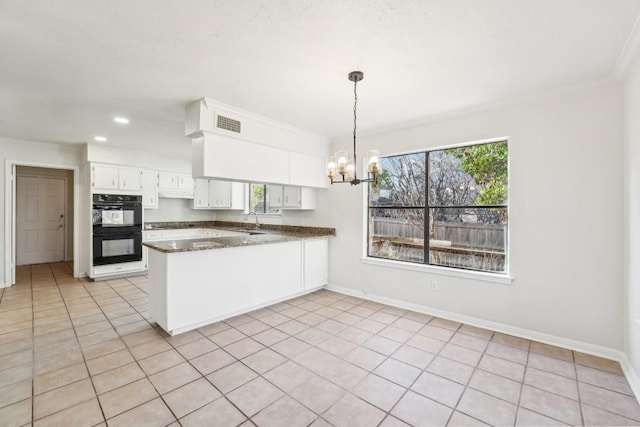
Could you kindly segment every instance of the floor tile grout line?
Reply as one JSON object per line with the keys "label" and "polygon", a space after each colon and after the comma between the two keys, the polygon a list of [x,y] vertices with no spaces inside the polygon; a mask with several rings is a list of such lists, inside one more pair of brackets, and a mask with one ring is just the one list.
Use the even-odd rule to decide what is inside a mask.
{"label": "floor tile grout line", "polygon": [[[154,389],[174,418],[177,422],[178,418],[149,378],[147,374],[139,363],[139,361],[131,352],[130,346],[123,338],[112,323],[111,320],[103,310],[101,305],[94,299],[94,300],[107,320],[112,326],[117,335],[138,367],[145,376],[144,377]],[[155,396],[154,398],[144,402],[123,412],[115,415],[109,419],[113,418],[144,405],[155,399]],[[115,388],[104,393],[105,394],[124,387],[140,380],[140,379],[133,381]],[[96,397],[100,404],[101,411],[103,412],[103,416],[105,423],[107,420],[106,413],[105,415],[96,389]],[[105,284],[115,291],[111,285],[105,281]],[[93,375],[90,375],[92,379],[93,384]],[[134,333],[129,335],[136,334]]]}
{"label": "floor tile grout line", "polygon": [[[461,393],[454,406],[453,405],[453,410],[448,419],[445,425],[448,425],[451,421],[451,419],[456,412],[460,412],[466,415],[475,419],[479,419],[471,414],[468,414],[462,411],[458,411],[458,407],[465,393],[470,387],[470,384],[475,374],[479,368],[480,363],[485,354],[494,333],[492,332],[482,352],[481,353],[479,358],[467,380]],[[455,336],[455,332],[450,339],[447,343],[451,343],[451,339]],[[442,348],[441,351],[446,347],[446,343]],[[461,328],[461,326],[456,332]],[[480,420],[478,421],[485,422]],[[476,389],[470,388],[474,390]],[[480,392],[482,391],[476,390]],[[514,423],[515,425],[515,418]]]}
{"label": "floor tile grout line", "polygon": [[[35,381],[36,377],[35,372],[36,361],[35,348],[35,336],[34,334],[33,359],[32,386],[32,419],[31,424],[38,420],[35,419],[35,401],[36,397],[35,390]],[[64,410],[70,408],[65,408],[58,410],[44,416],[38,419],[43,419],[56,414]],[[55,275],[52,274],[57,290],[62,300],[62,294],[59,287],[57,280],[55,279]],[[82,381],[82,379],[47,391],[47,393],[54,390]],[[82,403],[90,399],[88,399],[71,406],[72,407]],[[30,284],[31,288],[33,294],[33,283]],[[35,309],[33,312],[34,318],[35,316]],[[34,330],[35,328],[35,319],[34,320]],[[39,395],[45,394],[44,392]],[[32,297],[34,300],[36,299]]]}
{"label": "floor tile grout line", "polygon": [[514,422],[517,423],[521,408],[522,408],[521,404],[523,394],[524,390],[525,383],[528,367],[529,369],[529,364],[528,364],[531,351],[530,352],[531,347],[531,343],[529,342],[527,350],[527,354],[526,356],[522,380],[520,384],[520,388],[518,398],[516,410],[516,416]]}
{"label": "floor tile grout line", "polygon": [[584,427],[585,424],[585,420],[582,402],[580,387],[580,383],[577,364],[575,362],[575,355],[573,351],[571,351],[571,355],[573,363],[573,366],[575,374],[575,382],[578,400],[578,406],[580,417],[581,423]]}
{"label": "floor tile grout line", "polygon": [[[554,355],[542,352],[539,352],[533,351],[532,346],[533,341],[528,341],[527,360],[525,363],[524,367],[525,371],[524,371],[526,376],[526,373],[529,368],[533,369],[533,367],[530,367],[529,362],[529,358],[531,354],[538,354],[563,361],[567,361],[566,360],[560,357],[555,357]],[[70,318],[70,314],[67,303],[69,299],[64,297],[67,295],[64,291],[65,290],[60,287],[60,283],[59,280],[66,280],[56,271],[54,275],[54,277],[56,280],[58,295],[59,296],[61,296],[64,301],[66,309],[67,309],[67,314]],[[36,290],[36,289],[33,284],[33,281],[31,281],[30,286],[30,291],[32,298],[31,302],[32,312],[32,336],[36,335],[35,334],[34,332],[35,326],[35,310],[34,308],[37,302],[35,297],[34,297]],[[578,365],[582,366],[586,366],[592,369],[595,369],[604,372],[610,373],[609,371],[602,369],[598,367],[585,365],[577,363],[574,356],[574,353],[572,353],[573,364],[573,368],[575,372],[578,369]],[[126,296],[121,296],[123,295],[118,292],[118,290],[112,287],[111,288],[112,292],[113,291],[126,301],[127,304],[131,307],[133,307],[134,311],[140,314],[140,311],[134,306],[130,303]],[[317,345],[325,341],[318,341],[320,342],[313,344],[315,345],[311,345],[311,347],[315,347],[322,351],[327,352],[327,353],[337,357],[342,360],[353,365],[352,363],[345,359],[344,360],[344,356],[336,355],[325,350],[321,348],[317,347]],[[483,351],[483,355],[488,354],[487,351],[488,347],[491,342],[495,342],[504,345],[508,345],[503,342],[493,341],[493,338],[488,338],[490,339],[486,339],[487,343]],[[329,332],[326,330],[322,330],[324,329],[316,328],[326,333],[328,332],[331,337],[342,337],[341,332]],[[517,407],[520,408],[520,405],[522,396],[522,392],[524,385],[524,377],[523,380],[519,383],[521,384],[519,398]],[[454,333],[445,344],[450,343],[453,336],[458,333],[464,333],[461,329],[461,328],[460,324]],[[476,371],[481,368],[479,367],[479,363],[478,363],[474,366],[474,370],[472,372],[470,379],[471,379]],[[394,338],[392,341],[397,342],[399,342],[399,346],[408,345],[406,344],[410,338],[401,342],[395,340]],[[103,312],[102,307],[100,304],[96,302],[94,297],[93,295],[89,293],[89,294],[98,305],[100,308],[100,312],[104,314],[104,310]],[[383,363],[387,360],[393,357],[393,351],[392,354],[388,355],[384,354],[385,358],[383,362],[380,363]],[[351,327],[355,327],[356,326],[346,323],[344,323],[344,330]],[[398,319],[395,320],[395,321],[391,323],[385,324],[385,327],[381,330],[383,330],[394,324]],[[436,356],[440,356],[439,355],[448,359],[450,358],[448,357],[440,354],[444,346],[443,346],[437,354],[436,352]],[[604,388],[607,390],[622,395],[620,396],[624,396],[624,394],[608,388]],[[377,312],[382,311],[386,306],[382,305],[380,309],[380,307],[373,313]],[[268,325],[269,326],[271,330],[277,330],[278,325],[274,326]],[[258,375],[262,376],[271,370],[276,368],[278,366],[273,366],[275,367],[270,368],[270,370],[263,373]],[[306,325],[308,330],[310,328],[314,328],[318,325]],[[421,370],[423,371],[421,372],[425,372],[428,367],[433,361],[433,360],[429,362],[429,365]],[[470,387],[470,380],[469,380],[465,386],[465,390]],[[48,299],[48,295],[46,293],[42,293],[44,299],[46,300]],[[578,402],[581,407],[581,411],[582,409],[582,400],[579,396],[579,398]],[[344,313],[348,312],[348,309],[338,309],[342,312],[340,313]],[[293,320],[297,320],[297,317],[291,317],[287,315],[283,315]],[[208,336],[203,333],[200,332],[200,335],[211,340]],[[578,385],[579,381],[579,380],[576,372],[576,378],[572,378],[574,379]],[[118,336],[121,341],[124,336],[120,335],[121,334],[116,331],[118,335]],[[242,359],[236,359],[234,356],[234,360],[235,360],[239,361],[245,365],[246,365],[243,361]],[[367,372],[367,375],[372,373],[374,372],[367,369],[364,370]],[[256,334],[253,335],[243,334],[250,338],[256,340],[252,337]],[[130,350],[130,346],[126,341],[125,344],[126,348]],[[269,345],[264,345],[265,348],[271,348],[271,346],[276,344],[273,344]],[[545,369],[542,370],[547,373],[554,374],[554,373]],[[289,337],[295,337],[295,335],[291,335],[288,333],[284,333]],[[35,368],[35,359],[34,362],[32,366],[32,373]],[[111,322],[112,319],[105,317],[108,321],[109,319],[109,323],[113,326]],[[151,326],[150,324],[151,328],[148,330],[158,329],[152,325]],[[176,349],[177,346],[175,346],[171,343],[170,343],[172,348]],[[32,348],[32,353],[35,352],[35,344]],[[613,413],[610,413],[613,415],[622,416],[624,415]],[[411,336],[416,336],[417,332],[410,331],[414,334]],[[281,313],[286,310],[281,310],[274,313]],[[360,344],[353,342],[359,346],[357,347],[362,347],[362,344]],[[84,357],[84,352],[83,355],[83,360],[86,365],[86,360]],[[43,305],[47,305],[45,304],[38,304],[41,309]],[[372,334],[372,336],[377,335],[379,335],[380,330],[378,333]],[[599,388],[601,387],[597,384],[592,385]],[[325,306],[330,306],[334,304],[336,303],[332,304],[325,304]],[[6,294],[2,293],[2,298],[4,298]],[[51,274],[52,273],[51,268],[49,265],[50,273]],[[56,275],[60,276],[58,281],[58,278],[55,278]],[[328,319],[335,320],[332,318],[328,318],[324,320],[326,321]],[[405,317],[404,316],[404,315],[400,315],[399,318]],[[78,337],[76,332],[76,340],[78,340]],[[42,285],[37,288],[42,289]],[[429,324],[430,320],[424,324]],[[75,325],[74,327],[72,323],[72,327],[73,327],[75,332]],[[189,361],[194,358],[190,358],[192,359],[187,359],[187,361]],[[292,360],[288,358],[289,357],[284,356],[289,360]],[[457,361],[456,360],[456,359],[449,359],[451,360]],[[335,301],[339,301],[342,299],[338,299]],[[50,333],[54,333],[57,331],[53,331]],[[130,333],[132,334],[128,334],[126,335],[131,335],[135,333]],[[474,348],[470,348],[471,350],[475,350]],[[251,418],[248,418],[250,422],[251,422]],[[584,422],[584,418],[582,418],[582,422]],[[497,356],[498,358],[502,359],[501,357]],[[225,396],[227,395],[223,394],[221,395],[227,397]],[[548,392],[554,394],[556,393],[550,392]],[[517,419],[517,413],[516,415],[516,421]],[[348,388],[346,391],[349,392]],[[134,360],[136,360],[137,361],[138,360],[134,358]],[[409,364],[411,366],[415,366],[410,364]],[[409,390],[410,388],[412,386],[409,386]],[[536,388],[538,387],[530,386]],[[457,406],[459,404],[456,404],[456,408]],[[606,411],[604,412],[610,412],[608,411],[604,410]],[[33,417],[33,412],[32,414],[32,419]],[[362,305],[362,302],[359,304]],[[33,394],[33,390],[32,389],[32,394]],[[549,415],[545,415],[543,416],[547,416]],[[386,417],[382,419],[384,420]],[[249,369],[251,369],[250,366]],[[406,315],[406,310],[405,313]],[[146,377],[146,372],[145,375]],[[32,385],[33,387],[33,382]],[[406,390],[405,393],[406,395]],[[33,395],[32,396],[33,399]]]}

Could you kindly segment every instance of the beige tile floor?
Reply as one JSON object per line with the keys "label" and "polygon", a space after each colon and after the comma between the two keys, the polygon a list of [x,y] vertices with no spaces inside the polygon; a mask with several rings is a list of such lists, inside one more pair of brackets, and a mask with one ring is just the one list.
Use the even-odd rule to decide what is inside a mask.
{"label": "beige tile floor", "polygon": [[62,425],[157,426],[270,426],[537,425],[640,425],[640,407],[616,362],[323,290],[179,335],[171,337],[149,322],[145,276],[99,282],[74,279],[67,263],[19,267],[16,286],[0,292],[0,426],[58,426]]}

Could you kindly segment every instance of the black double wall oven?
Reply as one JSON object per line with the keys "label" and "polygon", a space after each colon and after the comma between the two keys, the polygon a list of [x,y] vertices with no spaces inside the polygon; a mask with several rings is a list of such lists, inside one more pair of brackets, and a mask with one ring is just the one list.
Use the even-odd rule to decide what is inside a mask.
{"label": "black double wall oven", "polygon": [[140,261],[142,257],[142,196],[135,195],[93,194],[93,265],[95,266]]}

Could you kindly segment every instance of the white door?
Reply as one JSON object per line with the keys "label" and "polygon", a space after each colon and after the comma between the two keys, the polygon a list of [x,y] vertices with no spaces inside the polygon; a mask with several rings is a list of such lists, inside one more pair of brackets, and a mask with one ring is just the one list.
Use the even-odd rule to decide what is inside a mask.
{"label": "white door", "polygon": [[65,179],[54,178],[18,176],[16,194],[16,265],[22,265],[64,261],[64,256],[65,216]]}

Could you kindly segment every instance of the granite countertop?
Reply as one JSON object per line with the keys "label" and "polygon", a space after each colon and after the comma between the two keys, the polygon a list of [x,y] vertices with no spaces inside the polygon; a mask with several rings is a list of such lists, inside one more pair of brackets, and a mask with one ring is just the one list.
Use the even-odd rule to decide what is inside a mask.
{"label": "granite countertop", "polygon": [[145,224],[145,230],[153,230],[189,228],[207,228],[248,233],[247,235],[239,236],[217,237],[160,241],[142,242],[144,246],[166,253],[185,252],[192,251],[218,249],[294,241],[327,237],[335,235],[335,229],[331,228],[275,225],[261,225],[260,229],[255,229],[252,224],[231,222],[213,221],[205,222],[177,222],[149,223]]}

